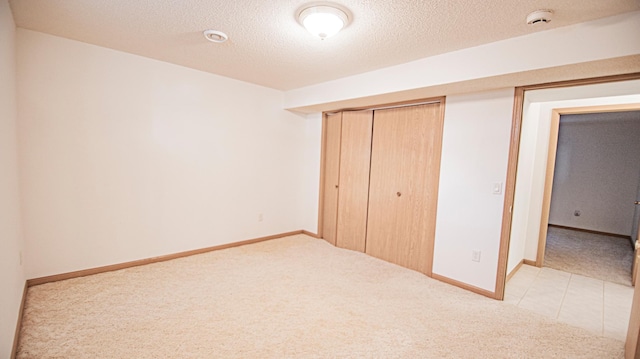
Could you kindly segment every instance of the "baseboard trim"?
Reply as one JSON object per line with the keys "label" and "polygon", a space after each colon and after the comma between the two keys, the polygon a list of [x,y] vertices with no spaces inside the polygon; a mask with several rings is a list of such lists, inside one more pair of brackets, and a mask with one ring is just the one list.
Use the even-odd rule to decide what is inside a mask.
{"label": "baseboard trim", "polygon": [[320,239],[320,236],[317,234],[304,230],[302,230],[302,234],[304,234],[310,236],[314,238]]}
{"label": "baseboard trim", "polygon": [[30,279],[26,281],[28,287],[64,280],[118,270],[144,265],[153,263],[162,262],[175,259],[204,253],[236,247],[256,243],[304,233],[305,232],[300,230],[262,237],[236,242],[183,252],[144,259],[93,268]]}
{"label": "baseboard trim", "polygon": [[537,266],[537,264],[535,260],[533,260],[523,259],[523,264],[533,266]]}
{"label": "baseboard trim", "polygon": [[488,298],[502,300],[502,298],[496,298],[496,293],[461,282],[438,274],[432,273],[432,278],[437,280],[472,292],[488,297]]}
{"label": "baseboard trim", "polygon": [[631,236],[629,235],[624,235],[611,233],[592,230],[565,226],[553,224],[549,224],[549,227],[553,227],[557,228],[573,230],[583,232],[602,235],[610,236],[627,239],[631,240]]}
{"label": "baseboard trim", "polygon": [[21,303],[19,309],[15,332],[14,336],[13,345],[10,358],[15,359],[17,355],[17,353],[19,342],[20,333],[22,324],[23,315],[27,294],[28,289],[28,285],[26,281],[25,282],[22,295]]}
{"label": "baseboard trim", "polygon": [[507,275],[506,279],[507,283],[520,268],[521,268],[524,263],[524,259],[522,260],[521,260],[515,268]]}

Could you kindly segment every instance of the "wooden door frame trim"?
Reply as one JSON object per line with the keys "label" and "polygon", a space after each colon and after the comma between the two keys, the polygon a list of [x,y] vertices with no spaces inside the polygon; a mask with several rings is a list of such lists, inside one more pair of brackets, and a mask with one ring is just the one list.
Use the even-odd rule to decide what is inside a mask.
{"label": "wooden door frame trim", "polygon": [[[625,339],[624,352],[624,358],[631,359],[640,357],[640,331],[638,328],[640,324],[638,305],[640,305],[640,286],[635,286],[632,301],[633,305],[632,305],[627,333]],[[639,268],[634,268],[633,276],[637,277]]]}
{"label": "wooden door frame trim", "polygon": [[636,111],[640,110],[640,103],[633,103],[629,104],[606,105],[594,106],[588,106],[569,108],[552,109],[550,134],[548,152],[542,209],[536,259],[536,267],[542,267],[544,263],[544,257],[550,209],[556,158],[560,120],[561,115],[616,112]]}
{"label": "wooden door frame trim", "polygon": [[322,112],[321,145],[320,172],[319,190],[318,209],[318,217],[317,234],[319,238],[324,238],[323,228],[324,220],[324,198],[325,172],[326,153],[327,127],[327,112]]}
{"label": "wooden door frame trim", "polygon": [[568,87],[634,80],[640,79],[640,72],[626,74],[583,79],[537,84],[518,87],[515,88],[513,113],[509,155],[508,160],[502,221],[497,272],[496,277],[496,285],[494,294],[494,298],[500,300],[504,300],[504,291],[506,282],[512,215],[512,208],[514,200],[517,169],[517,162],[519,150],[522,120],[524,105],[524,95],[526,91],[555,88]]}
{"label": "wooden door frame trim", "polygon": [[[446,103],[446,97],[441,97],[439,105],[439,132],[440,136],[438,140],[439,142],[436,159],[437,175],[438,179],[435,191],[436,211],[434,221],[437,227],[437,207],[439,198],[440,180],[442,157],[442,151],[444,140],[444,126]],[[435,252],[435,234],[436,232],[435,225],[432,233],[433,239],[429,244],[429,248],[428,249],[431,256],[427,275],[434,278],[433,267]],[[485,293],[476,291],[476,287],[470,286],[468,289],[480,294],[484,294]],[[455,285],[460,282],[456,282]]]}
{"label": "wooden door frame trim", "polygon": [[508,258],[512,217],[512,208],[515,196],[515,189],[517,169],[517,161],[519,150],[524,99],[525,88],[521,87],[516,87],[514,93],[514,100],[510,144],[506,178],[501,231],[496,279],[496,284],[493,298],[503,301],[507,277]]}
{"label": "wooden door frame trim", "polygon": [[640,243],[636,238],[636,243],[633,244],[634,254],[634,256],[632,264],[632,280],[631,282],[633,287],[635,287],[637,283],[637,268],[639,259],[638,256],[639,254],[638,243]]}
{"label": "wooden door frame trim", "polygon": [[544,251],[546,244],[546,238],[548,230],[548,223],[551,199],[557,149],[560,118],[561,114],[557,109],[553,109],[551,116],[550,132],[548,144],[547,159],[545,174],[545,181],[543,193],[543,200],[541,217],[539,225],[539,233],[536,257],[536,267],[542,267],[544,262]]}

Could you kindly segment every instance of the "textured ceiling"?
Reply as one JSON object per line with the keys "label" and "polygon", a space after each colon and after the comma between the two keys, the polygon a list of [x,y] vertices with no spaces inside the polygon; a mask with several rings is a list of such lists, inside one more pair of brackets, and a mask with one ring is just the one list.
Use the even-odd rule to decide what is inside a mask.
{"label": "textured ceiling", "polygon": [[[9,0],[17,26],[189,67],[277,89],[288,90],[411,61],[421,58],[517,36],[640,9],[640,2],[636,0],[413,0],[335,0],[353,13],[353,22],[335,37],[322,41],[313,37],[296,22],[295,13],[309,0],[21,0]],[[524,24],[528,12],[549,7],[556,13],[551,24],[530,26]],[[216,44],[206,41],[201,32],[206,29],[215,29],[227,33],[230,39],[226,43]]]}

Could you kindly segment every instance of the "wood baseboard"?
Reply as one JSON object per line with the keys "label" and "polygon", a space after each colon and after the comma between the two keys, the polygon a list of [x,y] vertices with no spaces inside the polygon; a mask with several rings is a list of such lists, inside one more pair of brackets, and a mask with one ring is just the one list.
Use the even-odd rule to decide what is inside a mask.
{"label": "wood baseboard", "polygon": [[314,238],[320,239],[320,236],[317,234],[304,230],[302,230],[302,234],[304,234],[310,236]]}
{"label": "wood baseboard", "polygon": [[23,314],[28,290],[28,285],[26,281],[25,282],[22,295],[21,303],[19,309],[15,332],[14,336],[13,345],[10,358],[15,359],[17,355],[20,334],[22,323]]}
{"label": "wood baseboard", "polygon": [[496,293],[461,282],[438,274],[432,273],[432,278],[445,283],[479,294],[490,298],[495,299],[502,300],[502,298],[496,298]]}
{"label": "wood baseboard", "polygon": [[631,240],[631,236],[629,235],[624,235],[611,233],[592,230],[565,226],[553,224],[549,224],[549,227],[553,227],[558,228],[572,230],[589,233],[603,235],[610,236],[627,239]]}
{"label": "wood baseboard", "polygon": [[[262,237],[226,244],[199,249],[182,252],[128,262],[76,271],[31,279],[27,280],[27,286],[29,287],[42,284],[86,276],[138,266],[165,261],[209,252],[241,246],[304,233],[305,232],[301,230]],[[308,234],[312,236],[313,234]]]}
{"label": "wood baseboard", "polygon": [[537,266],[537,265],[536,261],[533,260],[523,259],[523,264],[533,266]]}
{"label": "wood baseboard", "polygon": [[507,275],[506,279],[507,283],[517,271],[525,264],[523,260],[525,259],[521,260],[513,270]]}

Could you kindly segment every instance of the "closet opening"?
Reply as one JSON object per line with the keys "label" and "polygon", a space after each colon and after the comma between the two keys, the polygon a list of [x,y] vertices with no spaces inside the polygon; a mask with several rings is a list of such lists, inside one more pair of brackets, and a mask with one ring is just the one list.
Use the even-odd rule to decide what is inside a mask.
{"label": "closet opening", "polygon": [[351,109],[323,114],[323,126],[319,223],[319,236],[335,246],[361,252],[432,276],[433,251],[445,101],[444,97],[417,101],[384,105],[363,109]]}

